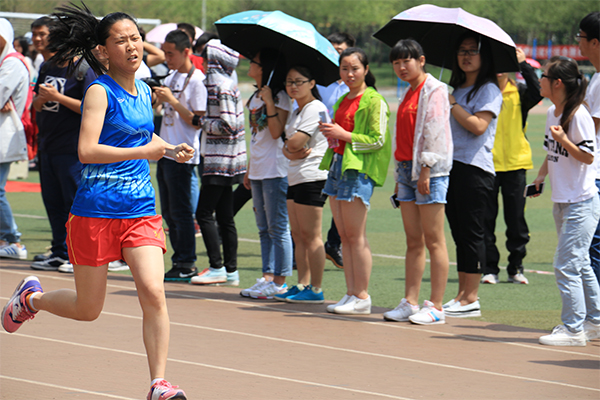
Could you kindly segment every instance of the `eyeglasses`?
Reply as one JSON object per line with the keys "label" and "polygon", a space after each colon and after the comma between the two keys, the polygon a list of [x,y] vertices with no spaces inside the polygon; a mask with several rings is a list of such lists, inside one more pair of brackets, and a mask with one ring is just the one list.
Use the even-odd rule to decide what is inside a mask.
{"label": "eyeglasses", "polygon": [[588,39],[588,37],[580,34],[581,33],[577,33],[575,36],[575,40],[579,43],[582,38]]}
{"label": "eyeglasses", "polygon": [[466,55],[473,56],[478,55],[480,52],[480,50],[478,49],[461,49],[457,51],[457,55],[462,56],[468,56]]}
{"label": "eyeglasses", "polygon": [[293,85],[294,85],[297,87],[299,87],[310,81],[311,80],[298,80],[294,81],[285,81],[285,86],[289,87]]}
{"label": "eyeglasses", "polygon": [[541,78],[545,78],[551,80],[555,80],[556,78],[548,76],[549,75],[541,74]]}
{"label": "eyeglasses", "polygon": [[262,64],[251,59],[249,62],[252,64],[255,64],[261,67],[262,67]]}

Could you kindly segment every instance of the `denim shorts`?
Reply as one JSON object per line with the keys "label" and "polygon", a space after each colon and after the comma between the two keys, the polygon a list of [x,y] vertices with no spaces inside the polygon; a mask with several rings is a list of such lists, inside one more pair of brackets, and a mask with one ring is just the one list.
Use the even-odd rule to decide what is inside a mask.
{"label": "denim shorts", "polygon": [[347,169],[342,176],[341,170],[342,166],[342,156],[336,153],[331,164],[328,177],[323,190],[323,193],[329,196],[334,196],[339,200],[351,202],[357,197],[361,199],[363,203],[369,210],[370,204],[370,199],[372,196],[375,185],[375,182],[364,173],[360,173],[356,170]]}
{"label": "denim shorts", "polygon": [[412,161],[403,161],[398,162],[397,173],[398,192],[396,197],[398,201],[405,202],[415,201],[415,204],[419,205],[432,204],[446,204],[446,198],[449,182],[449,176],[434,177],[430,178],[430,194],[424,195],[419,193],[417,186],[417,181],[411,180],[412,170]]}

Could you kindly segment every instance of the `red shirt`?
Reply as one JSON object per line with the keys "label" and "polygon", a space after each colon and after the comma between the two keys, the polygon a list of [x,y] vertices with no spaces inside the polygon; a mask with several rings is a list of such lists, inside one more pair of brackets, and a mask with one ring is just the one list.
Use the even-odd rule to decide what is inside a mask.
{"label": "red shirt", "polygon": [[398,161],[411,161],[413,158],[413,149],[418,103],[421,90],[425,82],[425,80],[413,91],[411,87],[408,90],[402,102],[398,108],[396,124],[396,144],[395,159]]}
{"label": "red shirt", "polygon": [[[354,116],[359,105],[360,99],[362,98],[362,94],[352,99],[347,96],[343,99],[338,108],[335,114],[335,122],[348,132],[352,132],[354,128]],[[338,147],[334,148],[334,152],[343,155],[346,143],[346,142],[340,139]]]}

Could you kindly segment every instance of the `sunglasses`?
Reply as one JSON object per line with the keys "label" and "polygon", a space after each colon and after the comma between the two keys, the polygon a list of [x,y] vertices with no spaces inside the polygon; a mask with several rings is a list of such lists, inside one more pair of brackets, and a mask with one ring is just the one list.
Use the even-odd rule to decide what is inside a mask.
{"label": "sunglasses", "polygon": [[543,74],[541,74],[541,78],[545,78],[551,80],[555,80],[556,78]]}

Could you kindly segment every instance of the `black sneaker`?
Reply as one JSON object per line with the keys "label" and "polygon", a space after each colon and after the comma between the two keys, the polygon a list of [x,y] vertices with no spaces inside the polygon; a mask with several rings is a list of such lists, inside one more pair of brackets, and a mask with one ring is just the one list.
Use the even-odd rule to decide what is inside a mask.
{"label": "black sneaker", "polygon": [[198,271],[196,267],[192,265],[191,267],[174,267],[166,273],[165,272],[164,281],[168,281],[173,282],[173,281],[188,282],[190,281],[192,277],[197,275]]}
{"label": "black sneaker", "polygon": [[337,268],[343,269],[343,263],[342,252],[340,247],[336,247],[330,246],[327,244],[325,244],[326,258],[332,262]]}
{"label": "black sneaker", "polygon": [[43,261],[36,261],[31,264],[30,268],[35,270],[52,271],[57,271],[59,267],[64,264],[68,264],[69,260],[62,259],[61,257],[55,257],[51,257]]}
{"label": "black sneaker", "polygon": [[50,258],[52,254],[52,253],[50,250],[42,254],[35,255],[33,259],[33,261],[37,262],[40,261],[44,261]]}

